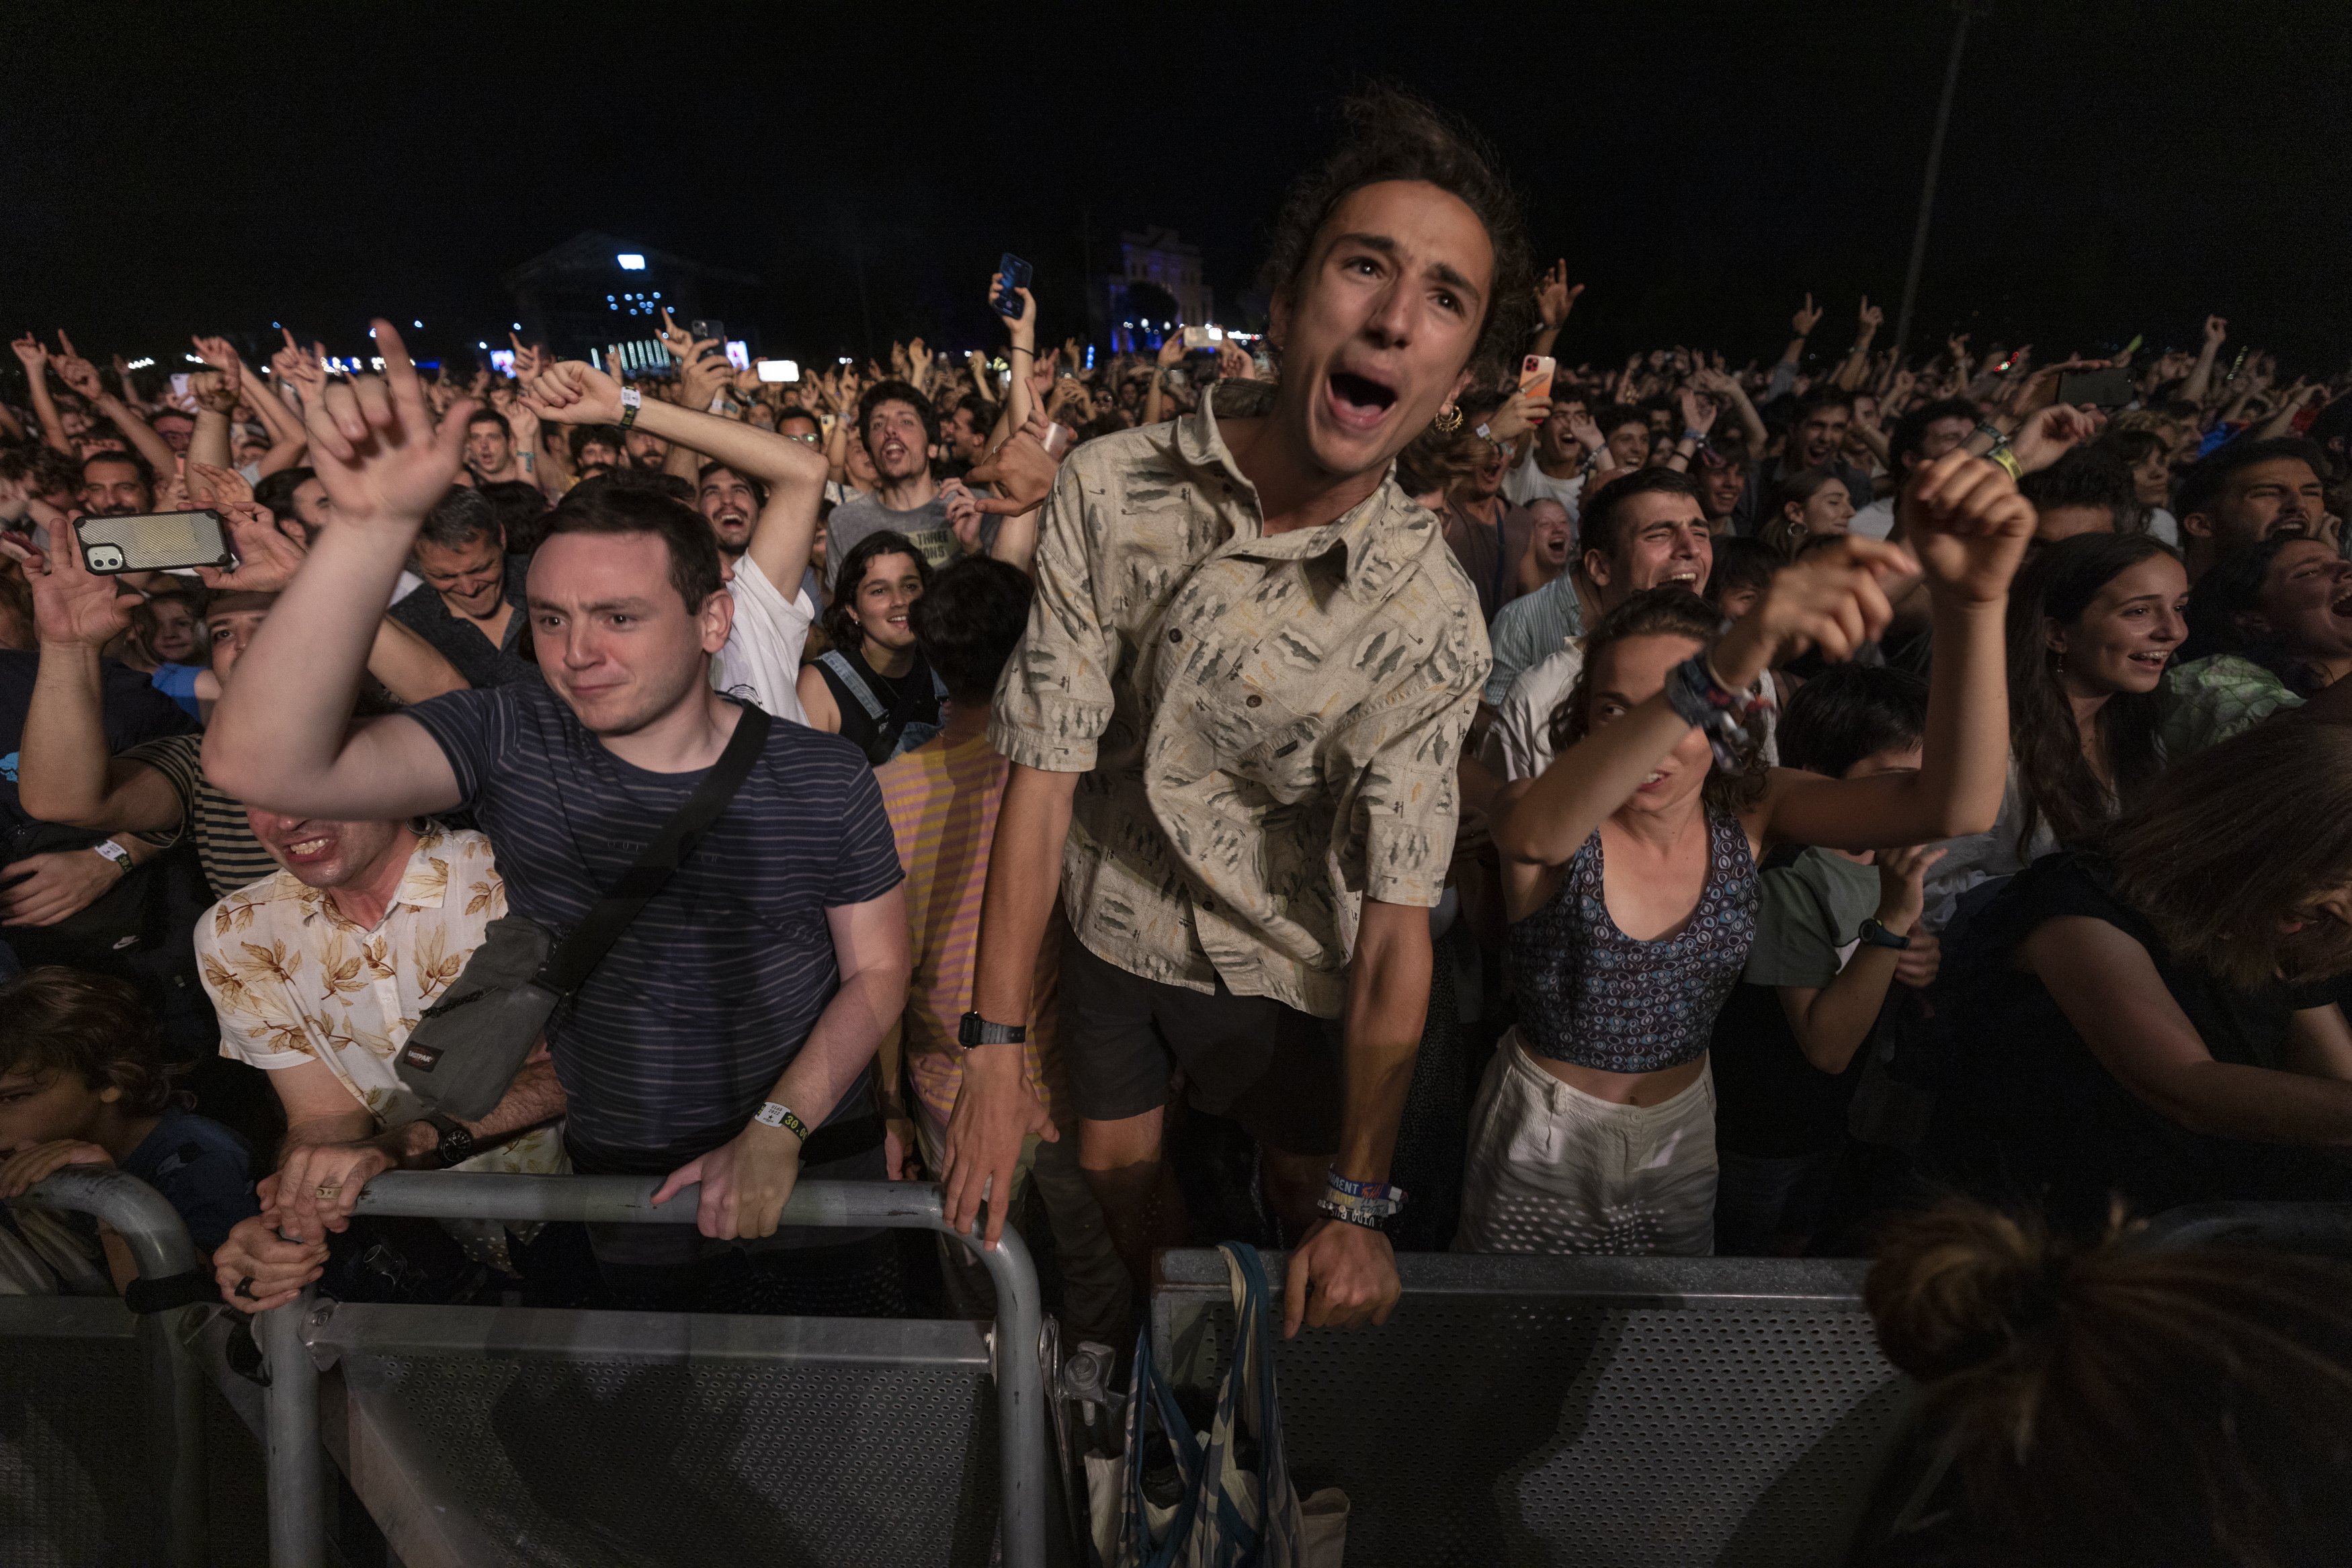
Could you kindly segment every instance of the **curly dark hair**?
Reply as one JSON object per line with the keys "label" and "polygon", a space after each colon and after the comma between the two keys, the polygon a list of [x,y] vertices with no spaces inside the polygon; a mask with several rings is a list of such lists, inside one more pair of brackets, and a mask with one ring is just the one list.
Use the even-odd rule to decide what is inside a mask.
{"label": "curly dark hair", "polygon": [[1475,130],[1426,100],[1393,85],[1376,84],[1352,96],[1342,105],[1343,134],[1319,167],[1294,183],[1272,227],[1262,282],[1271,297],[1292,299],[1310,260],[1316,238],[1341,202],[1358,188],[1390,181],[1423,181],[1463,200],[1481,220],[1494,251],[1494,271],[1481,329],[1470,362],[1483,372],[1496,373],[1524,336],[1532,309],[1533,264],[1519,196],[1502,172],[1492,146]]}
{"label": "curly dark hair", "polygon": [[[1602,652],[1621,642],[1641,636],[1682,636],[1710,645],[1725,624],[1720,611],[1687,588],[1668,585],[1637,592],[1603,616],[1584,643],[1582,665],[1574,686],[1555,709],[1549,722],[1549,737],[1556,756],[1590,734],[1593,672]],[[1741,767],[1733,773],[1710,765],[1703,793],[1704,804],[1714,812],[1737,812],[1759,800],[1768,781],[1760,736],[1750,733],[1741,749]]]}
{"label": "curly dark hair", "polygon": [[856,601],[860,584],[872,560],[887,555],[907,555],[913,560],[918,577],[928,592],[933,573],[920,548],[903,533],[884,528],[864,537],[845,554],[835,571],[833,601],[823,615],[822,625],[833,647],[853,653],[862,647],[865,633],[856,615]]}

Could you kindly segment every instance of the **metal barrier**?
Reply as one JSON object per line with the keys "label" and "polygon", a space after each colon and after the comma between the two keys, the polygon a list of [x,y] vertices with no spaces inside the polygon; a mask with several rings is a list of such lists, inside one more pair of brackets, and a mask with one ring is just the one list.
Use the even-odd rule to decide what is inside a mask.
{"label": "metal barrier", "polygon": [[[1404,1255],[1397,1259],[1404,1294],[1385,1328],[1302,1333],[1276,1352],[1286,1445],[1302,1491],[1336,1484],[1349,1495],[1348,1568],[1447,1564],[1795,1565],[1839,1560],[1912,1398],[1910,1384],[1881,1357],[1859,1291],[1866,1263],[1843,1260]],[[1233,1331],[1226,1269],[1215,1251],[1163,1253],[1151,1308],[1155,1352],[1181,1386],[1206,1392],[1226,1363]],[[1268,1257],[1269,1278],[1279,1296],[1284,1260]]]}
{"label": "metal barrier", "polygon": [[2202,1247],[2246,1247],[2352,1258],[2352,1204],[2326,1203],[2216,1201],[2182,1206],[2154,1216],[2145,1226],[2127,1235],[2125,1245],[2135,1250],[2177,1250]]}
{"label": "metal barrier", "polygon": [[[29,1473],[16,1479],[29,1507],[38,1479],[69,1471],[87,1479],[96,1510],[89,1531],[58,1545],[86,1562],[100,1562],[103,1552],[136,1552],[117,1560],[204,1568],[207,1528],[205,1383],[185,1342],[199,1307],[185,1303],[128,1313],[123,1301],[109,1298],[26,1297],[0,1300],[0,1338],[41,1340],[42,1354],[11,1370],[65,1389],[71,1413],[89,1418],[88,1431],[73,1436],[49,1426],[41,1452],[16,1455]],[[161,1295],[198,1271],[197,1255],[180,1216],[151,1187],[120,1170],[68,1166],[36,1185],[25,1197],[40,1206],[88,1214],[105,1221],[129,1245],[142,1283]],[[152,1445],[151,1466],[130,1499],[109,1495],[121,1479],[121,1458],[140,1446],[142,1433]],[[31,1437],[35,1389],[10,1387],[21,1396]],[[129,1537],[145,1537],[134,1545],[114,1533],[130,1514]]]}
{"label": "metal barrier", "polygon": [[[258,1335],[268,1364],[271,1568],[317,1568],[324,1555],[324,1479],[320,1444],[320,1367],[341,1363],[351,1479],[403,1561],[412,1564],[645,1561],[644,1537],[660,1533],[692,1561],[795,1561],[796,1531],[824,1530],[861,1543],[856,1562],[986,1561],[990,1544],[983,1520],[976,1536],[964,1506],[986,1422],[977,1381],[994,1367],[998,1520],[1005,1564],[1044,1568],[1048,1499],[1038,1281],[1021,1239],[1009,1229],[996,1251],[975,1252],[992,1278],[1000,1312],[992,1336],[973,1323],[357,1305],[300,1301],[262,1314]],[[394,1173],[374,1177],[358,1200],[359,1214],[535,1221],[692,1223],[698,1194],[691,1186],[656,1208],[653,1178]],[[626,1496],[583,1492],[579,1466],[610,1458],[610,1438],[572,1427],[585,1442],[525,1476],[498,1427],[528,1417],[541,1447],[569,1423],[659,1421],[677,1452],[656,1457]],[[785,1226],[947,1229],[938,1188],[910,1184],[805,1182],[782,1215]],[[747,1446],[805,1480],[784,1512],[759,1497],[716,1491],[733,1452]],[[939,1450],[926,1487],[885,1489],[925,1444]],[[497,1500],[520,1490],[532,1500],[520,1513]]]}

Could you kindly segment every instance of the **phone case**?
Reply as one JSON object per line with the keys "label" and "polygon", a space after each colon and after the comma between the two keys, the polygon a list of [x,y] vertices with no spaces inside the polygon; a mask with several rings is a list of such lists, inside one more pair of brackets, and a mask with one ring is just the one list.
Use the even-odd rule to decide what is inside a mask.
{"label": "phone case", "polygon": [[164,570],[202,565],[227,568],[235,559],[226,547],[219,514],[210,510],[178,513],[78,519],[74,528],[84,562],[91,572],[102,574]]}

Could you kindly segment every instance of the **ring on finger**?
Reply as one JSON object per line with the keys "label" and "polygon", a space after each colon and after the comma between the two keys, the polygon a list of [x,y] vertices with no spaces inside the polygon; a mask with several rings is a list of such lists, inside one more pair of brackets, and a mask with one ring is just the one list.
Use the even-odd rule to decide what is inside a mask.
{"label": "ring on finger", "polygon": [[255,1278],[249,1274],[240,1278],[235,1286],[232,1292],[235,1296],[248,1300],[258,1300],[253,1289]]}
{"label": "ring on finger", "polygon": [[332,1199],[341,1194],[341,1186],[338,1184],[320,1184],[314,1189],[315,1196],[320,1199]]}

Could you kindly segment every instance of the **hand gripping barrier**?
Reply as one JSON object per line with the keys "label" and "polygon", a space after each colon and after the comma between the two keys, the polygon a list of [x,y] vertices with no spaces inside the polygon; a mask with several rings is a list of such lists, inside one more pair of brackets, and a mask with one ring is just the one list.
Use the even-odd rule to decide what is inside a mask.
{"label": "hand gripping barrier", "polygon": [[[91,1215],[104,1221],[126,1242],[138,1266],[139,1279],[127,1303],[137,1315],[134,1332],[143,1368],[144,1427],[156,1436],[153,1493],[163,1503],[160,1521],[164,1538],[151,1548],[148,1560],[168,1562],[174,1568],[204,1568],[207,1529],[204,1379],[184,1339],[195,1301],[212,1296],[210,1277],[199,1273],[196,1252],[179,1216],[155,1190],[120,1170],[68,1166],[33,1186],[26,1199],[44,1207]],[[124,1302],[33,1297],[5,1301],[12,1317],[16,1312],[79,1314],[76,1308],[120,1315]]]}
{"label": "hand gripping barrier", "polygon": [[[346,1306],[313,1301],[306,1298],[262,1314],[257,1330],[268,1367],[268,1491],[271,1568],[319,1568],[325,1559],[325,1480],[320,1438],[320,1369],[341,1358],[358,1362],[386,1347],[381,1330],[396,1320],[405,1324],[396,1352],[444,1348],[505,1364],[535,1355],[590,1361],[681,1362],[756,1368],[782,1354],[799,1362],[919,1360],[938,1351],[919,1322],[835,1322],[831,1320],[694,1319],[677,1314],[536,1312],[530,1310]],[[1018,1568],[1044,1568],[1048,1510],[1045,1414],[1040,1361],[1041,1306],[1035,1273],[1020,1238],[1008,1229],[995,1251],[981,1251],[975,1237],[960,1236],[991,1274],[999,1309],[992,1342],[1000,1469],[996,1488],[1003,1563]],[[656,1179],[460,1173],[388,1173],[371,1181],[357,1203],[357,1214],[455,1219],[692,1224],[698,1190],[688,1186],[658,1208],[651,1201]],[[784,1227],[949,1229],[936,1186],[899,1183],[803,1182],[781,1216]],[[454,1558],[494,1562],[467,1550],[468,1527],[437,1499],[422,1500]],[[875,1421],[876,1410],[827,1411],[805,1406],[760,1416],[805,1427],[826,1419]],[[385,1448],[423,1458],[430,1446],[415,1433],[395,1433]],[[348,1391],[355,1405],[367,1391]]]}

